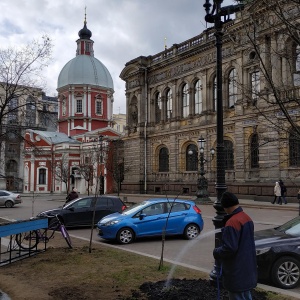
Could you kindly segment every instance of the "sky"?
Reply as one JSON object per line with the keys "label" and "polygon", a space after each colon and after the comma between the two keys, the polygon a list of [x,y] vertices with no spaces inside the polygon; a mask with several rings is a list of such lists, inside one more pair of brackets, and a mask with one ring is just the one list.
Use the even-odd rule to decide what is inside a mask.
{"label": "sky", "polygon": [[[106,66],[112,77],[114,84],[114,113],[126,113],[125,82],[118,77],[127,62],[140,56],[154,55],[164,50],[165,44],[168,48],[174,44],[183,42],[201,33],[207,27],[204,19],[205,11],[203,5],[206,0],[73,0],[0,0],[0,48],[5,49],[16,46],[29,44],[33,39],[39,39],[46,34],[52,39],[54,45],[51,64],[44,71],[44,78],[47,84],[45,91],[48,96],[56,96],[57,81],[60,71],[68,61],[74,58],[77,45],[78,31],[83,28],[85,9],[88,29],[93,33],[91,38],[94,42],[94,56]],[[234,0],[225,0],[222,6],[234,4]]]}

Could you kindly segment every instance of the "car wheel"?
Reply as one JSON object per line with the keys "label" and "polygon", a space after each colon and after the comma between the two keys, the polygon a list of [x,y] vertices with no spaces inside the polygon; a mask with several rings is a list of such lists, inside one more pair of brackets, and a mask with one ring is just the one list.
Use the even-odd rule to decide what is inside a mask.
{"label": "car wheel", "polygon": [[291,289],[298,285],[300,278],[300,262],[296,259],[292,257],[285,256],[277,260],[274,264],[272,268],[272,272],[271,274],[273,283],[278,287],[280,288],[287,289]]}
{"label": "car wheel", "polygon": [[194,239],[200,234],[200,230],[198,226],[195,224],[188,224],[185,229],[184,232],[184,237],[189,240]]}
{"label": "car wheel", "polygon": [[10,200],[9,200],[5,202],[5,207],[8,208],[12,208],[14,205],[14,203]]}
{"label": "car wheel", "polygon": [[117,235],[117,241],[121,244],[128,244],[132,242],[133,242],[134,238],[134,233],[132,229],[128,228],[124,228],[120,229]]}

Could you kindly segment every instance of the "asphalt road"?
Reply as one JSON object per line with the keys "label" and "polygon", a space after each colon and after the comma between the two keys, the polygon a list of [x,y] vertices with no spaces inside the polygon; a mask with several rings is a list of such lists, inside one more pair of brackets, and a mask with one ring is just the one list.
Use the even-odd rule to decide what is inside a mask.
{"label": "asphalt road", "polygon": [[[215,211],[212,205],[204,205],[199,207],[201,208],[204,221],[204,229],[199,238],[193,241],[188,241],[177,237],[167,238],[164,248],[164,260],[173,263],[175,268],[176,265],[182,265],[191,268],[201,270],[205,272],[209,272],[213,269],[214,261],[212,255],[212,251],[214,247],[215,237],[214,226],[212,220],[215,215]],[[13,208],[0,208],[0,217],[4,218],[17,220],[26,219],[36,215],[41,211],[61,206],[63,202],[55,200],[49,201],[45,198],[23,198],[23,203]],[[245,207],[244,210],[253,218],[255,225],[255,230],[267,229],[281,224],[293,218],[298,215],[298,211],[282,210],[272,206],[268,208],[252,207]],[[97,236],[97,232],[94,228],[93,233],[93,242],[102,244],[111,247],[115,247],[124,250],[152,257],[159,259],[161,254],[161,239],[157,238],[145,239],[139,240],[132,244],[126,245],[120,245],[102,240],[101,238]],[[69,234],[73,237],[81,238],[88,242],[90,237],[90,229],[70,229]],[[300,287],[292,290],[292,295],[300,298]],[[290,293],[287,290],[273,289],[281,293]]]}

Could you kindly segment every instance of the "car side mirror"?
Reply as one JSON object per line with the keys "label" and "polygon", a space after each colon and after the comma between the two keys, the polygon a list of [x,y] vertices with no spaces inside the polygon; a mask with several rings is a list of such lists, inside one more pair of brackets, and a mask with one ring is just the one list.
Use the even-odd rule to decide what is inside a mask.
{"label": "car side mirror", "polygon": [[74,207],[71,207],[67,209],[73,212],[74,211]]}
{"label": "car side mirror", "polygon": [[141,214],[139,217],[140,220],[143,220],[146,216],[146,214]]}

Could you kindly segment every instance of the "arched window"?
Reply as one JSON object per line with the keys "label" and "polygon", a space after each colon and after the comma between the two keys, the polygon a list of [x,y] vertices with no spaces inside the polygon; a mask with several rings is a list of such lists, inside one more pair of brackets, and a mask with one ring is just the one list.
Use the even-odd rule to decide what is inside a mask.
{"label": "arched window", "polygon": [[197,80],[194,86],[195,92],[195,114],[200,114],[202,111],[202,85],[200,80]]}
{"label": "arched window", "polygon": [[198,149],[196,145],[192,144],[191,144],[187,147],[186,152],[186,171],[197,171],[198,169]]}
{"label": "arched window", "polygon": [[165,147],[164,147],[160,149],[159,154],[159,172],[168,172],[169,170],[169,152],[167,148]]}
{"label": "arched window", "polygon": [[161,94],[158,92],[155,96],[155,117],[156,123],[159,123],[161,121],[162,105],[161,98]]}
{"label": "arched window", "polygon": [[166,99],[167,103],[166,104],[167,110],[166,114],[167,120],[170,120],[172,117],[172,93],[171,89],[169,89],[166,94]]}
{"label": "arched window", "polygon": [[236,85],[237,78],[236,69],[232,69],[229,74],[228,79],[228,107],[230,108],[234,107],[235,104],[237,99],[237,83]]}
{"label": "arched window", "polygon": [[233,144],[232,142],[228,140],[224,140],[224,154],[225,170],[230,170],[234,169],[234,159]]}
{"label": "arched window", "polygon": [[257,135],[256,133],[252,135],[250,141],[250,158],[251,168],[258,168],[259,166],[259,148],[258,133]]}
{"label": "arched window", "polygon": [[300,136],[294,128],[290,133],[289,140],[289,158],[290,166],[300,166]]}
{"label": "arched window", "polygon": [[38,172],[38,183],[41,184],[46,184],[46,169],[44,168],[40,168]]}
{"label": "arched window", "polygon": [[188,85],[186,84],[184,84],[182,88],[182,116],[183,118],[188,117],[189,113],[189,96]]}
{"label": "arched window", "polygon": [[217,85],[216,76],[214,76],[213,83],[213,104],[212,102],[213,107],[213,111],[216,111],[217,109]]}

